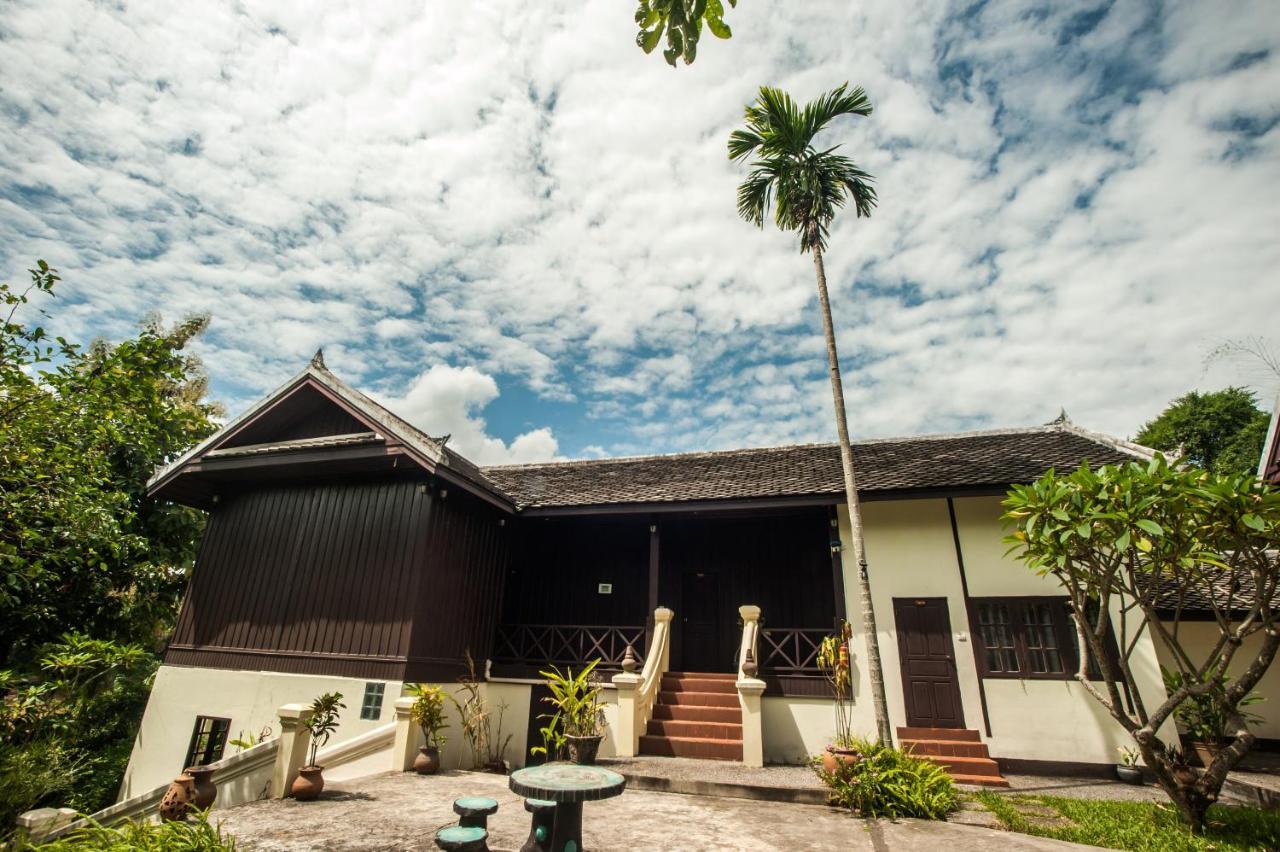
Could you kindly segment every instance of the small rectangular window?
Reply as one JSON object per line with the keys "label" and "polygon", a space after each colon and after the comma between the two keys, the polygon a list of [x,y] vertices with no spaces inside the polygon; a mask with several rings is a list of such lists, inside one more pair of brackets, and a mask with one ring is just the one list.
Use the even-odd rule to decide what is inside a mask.
{"label": "small rectangular window", "polygon": [[217,761],[222,758],[228,735],[230,719],[218,717],[197,716],[186,759],[182,768],[206,765]]}
{"label": "small rectangular window", "polygon": [[360,718],[364,720],[378,720],[381,716],[385,687],[385,683],[375,682],[367,682],[360,713]]}
{"label": "small rectangular window", "polygon": [[1040,674],[1062,674],[1064,669],[1059,649],[1058,635],[1059,625],[1055,622],[1050,604],[1041,603],[1028,603],[1024,610],[1024,618],[1026,629],[1026,641],[1030,667],[1031,671]]}
{"label": "small rectangular window", "polygon": [[1005,673],[1015,673],[1020,671],[1015,643],[1010,621],[1008,605],[1001,603],[979,603],[978,608],[978,618],[982,642],[985,649],[987,669],[992,672]]}

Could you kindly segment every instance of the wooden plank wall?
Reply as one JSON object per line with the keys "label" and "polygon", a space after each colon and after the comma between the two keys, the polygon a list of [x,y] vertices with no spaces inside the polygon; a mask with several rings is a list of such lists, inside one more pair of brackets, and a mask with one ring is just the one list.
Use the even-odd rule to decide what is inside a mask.
{"label": "wooden plank wall", "polygon": [[333,483],[293,488],[261,488],[229,498],[212,513],[166,661],[175,664],[371,677],[425,679],[444,670],[456,674],[464,650],[470,647],[482,661],[493,633],[506,554],[505,531],[495,510],[461,492],[442,500],[429,485],[408,480]]}

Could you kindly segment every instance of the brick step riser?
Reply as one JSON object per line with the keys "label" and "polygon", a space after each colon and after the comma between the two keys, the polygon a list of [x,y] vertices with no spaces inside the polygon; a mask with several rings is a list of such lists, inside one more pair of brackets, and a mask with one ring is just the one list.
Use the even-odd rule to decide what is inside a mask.
{"label": "brick step riser", "polygon": [[898,727],[897,732],[898,740],[923,740],[973,742],[981,742],[981,736],[977,730],[965,729],[925,728],[915,727]]}
{"label": "brick step riser", "polygon": [[692,721],[656,720],[648,721],[646,734],[654,736],[677,737],[684,737],[731,740],[740,742],[742,738],[742,724],[699,722]]}
{"label": "brick step riser", "polygon": [[719,693],[677,692],[660,691],[659,696],[659,703],[669,705],[684,705],[709,707],[740,708],[737,692],[725,694]]}
{"label": "brick step riser", "polygon": [[741,708],[706,707],[683,705],[668,705],[658,704],[653,709],[653,719],[666,720],[700,722],[719,722],[741,724]]}
{"label": "brick step riser", "polygon": [[982,743],[958,742],[916,741],[904,739],[900,741],[900,746],[903,751],[909,751],[913,754],[921,757],[934,756],[944,757],[948,756],[982,758],[990,758],[987,745]]}
{"label": "brick step riser", "polygon": [[978,786],[1007,788],[1011,785],[1002,777],[982,776],[973,776],[954,773],[950,773],[955,783]]}
{"label": "brick step riser", "polygon": [[994,760],[978,758],[958,758],[920,755],[924,759],[942,766],[948,773],[972,776],[1001,778],[1001,774],[998,765]]}
{"label": "brick step riser", "polygon": [[683,679],[687,678],[694,679],[735,681],[738,675],[731,673],[707,673],[685,672],[675,672],[669,671],[663,674],[663,678]]}
{"label": "brick step riser", "polygon": [[644,755],[657,756],[742,761],[742,741],[712,740],[698,740],[642,735],[640,739],[640,753]]}
{"label": "brick step riser", "polygon": [[691,679],[692,678],[674,679],[664,676],[661,686],[661,691],[668,692],[690,692],[728,694],[736,695],[737,689],[735,681],[721,680]]}

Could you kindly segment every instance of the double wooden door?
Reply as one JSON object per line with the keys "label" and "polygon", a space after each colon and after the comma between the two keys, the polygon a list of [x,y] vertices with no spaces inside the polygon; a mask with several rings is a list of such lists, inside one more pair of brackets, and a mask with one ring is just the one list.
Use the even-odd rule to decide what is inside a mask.
{"label": "double wooden door", "polygon": [[895,598],[893,602],[908,727],[965,728],[947,602],[945,598]]}

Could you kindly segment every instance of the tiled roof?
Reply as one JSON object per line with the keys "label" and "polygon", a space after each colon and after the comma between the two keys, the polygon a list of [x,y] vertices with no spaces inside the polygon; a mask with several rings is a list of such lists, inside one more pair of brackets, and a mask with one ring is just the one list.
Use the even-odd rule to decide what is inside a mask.
{"label": "tiled roof", "polygon": [[[482,468],[484,476],[512,498],[520,509],[842,494],[843,489],[839,450],[834,443],[782,447]],[[1032,481],[1050,468],[1071,469],[1086,461],[1098,465],[1150,458],[1152,451],[1063,423],[1043,427],[855,442],[853,452],[860,493],[993,486]]]}
{"label": "tiled roof", "polygon": [[212,450],[205,453],[206,458],[221,458],[251,455],[259,455],[298,450],[321,449],[375,443],[380,443],[384,440],[374,432],[364,432],[288,440],[268,443],[238,446]]}
{"label": "tiled roof", "polygon": [[[1212,585],[1212,595],[1219,608],[1239,612],[1248,610],[1253,604],[1256,594],[1253,576],[1249,571],[1241,569],[1234,572],[1224,570],[1216,576]],[[1180,608],[1184,613],[1212,613],[1209,588],[1205,583],[1189,584],[1180,591],[1178,582],[1171,580],[1164,580],[1157,603],[1157,609],[1171,614]],[[1271,608],[1280,611],[1280,588],[1275,588],[1272,595]],[[1280,559],[1280,555],[1267,551],[1273,558]],[[1233,589],[1233,575],[1235,580]]]}

